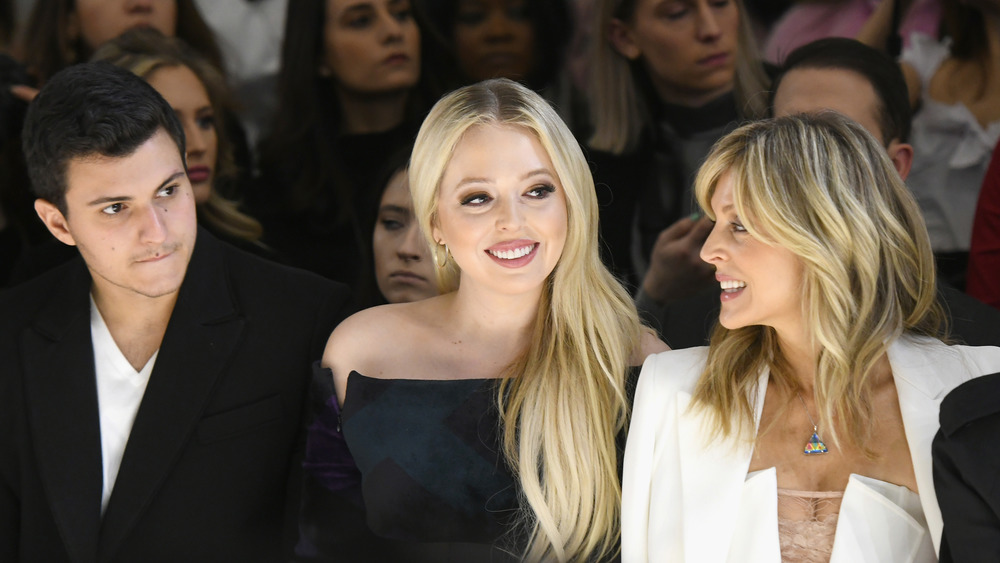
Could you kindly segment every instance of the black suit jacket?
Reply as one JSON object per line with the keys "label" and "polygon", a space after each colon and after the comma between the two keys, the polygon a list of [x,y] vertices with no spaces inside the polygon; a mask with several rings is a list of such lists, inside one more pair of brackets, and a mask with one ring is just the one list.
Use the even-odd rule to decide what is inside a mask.
{"label": "black suit jacket", "polygon": [[973,379],[954,389],[942,402],[940,412],[941,425],[932,445],[935,490],[942,513],[943,527],[940,554],[940,562],[975,562],[1000,561],[1000,451],[995,447],[1000,433],[1000,372]]}
{"label": "black suit jacket", "polygon": [[101,518],[102,463],[93,349],[90,336],[89,273],[79,258],[0,296],[0,561],[90,562],[131,561],[272,561],[286,558],[294,529],[303,448],[302,415],[312,362],[319,358],[329,333],[348,312],[345,287],[307,273],[275,265],[225,245],[201,230],[146,390],[137,413],[106,512]]}

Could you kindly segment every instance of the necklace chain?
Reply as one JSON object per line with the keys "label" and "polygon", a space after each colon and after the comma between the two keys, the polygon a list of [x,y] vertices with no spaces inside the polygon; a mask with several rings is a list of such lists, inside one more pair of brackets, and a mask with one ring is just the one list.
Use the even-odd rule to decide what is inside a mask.
{"label": "necklace chain", "polygon": [[800,392],[797,391],[797,395],[804,408],[806,414],[813,426],[813,432],[803,451],[806,455],[817,454],[823,454],[829,451],[818,434],[818,426],[812,416]]}
{"label": "necklace chain", "polygon": [[814,432],[818,431],[818,426],[815,421],[811,415],[805,402],[800,392],[797,392],[797,396],[799,399],[810,422],[813,426]]}

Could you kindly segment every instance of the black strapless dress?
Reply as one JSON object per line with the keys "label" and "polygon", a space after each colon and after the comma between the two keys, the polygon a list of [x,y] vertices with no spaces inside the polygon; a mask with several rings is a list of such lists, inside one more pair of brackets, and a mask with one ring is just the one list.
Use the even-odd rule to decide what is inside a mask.
{"label": "black strapless dress", "polygon": [[[320,413],[309,427],[305,465],[306,475],[298,557],[310,561],[428,561],[443,562],[516,561],[526,538],[519,524],[519,485],[502,454],[496,379],[436,380],[376,379],[351,371],[342,412],[332,389],[331,372],[316,366],[313,389],[319,389],[313,406]],[[637,367],[629,372],[630,396],[638,373]],[[623,451],[624,435],[619,443],[619,454]]]}

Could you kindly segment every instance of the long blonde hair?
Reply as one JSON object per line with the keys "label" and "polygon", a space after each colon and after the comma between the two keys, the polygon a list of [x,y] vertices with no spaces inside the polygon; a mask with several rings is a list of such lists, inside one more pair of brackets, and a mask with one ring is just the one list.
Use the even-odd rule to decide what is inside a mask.
{"label": "long blonde hair", "polygon": [[[409,175],[416,216],[431,247],[431,228],[435,221],[440,181],[458,143],[469,128],[484,126],[516,127],[535,135],[550,157],[565,192],[568,222],[565,248],[553,272],[547,277],[529,347],[508,369],[498,392],[505,457],[521,483],[523,523],[528,535],[523,557],[528,560],[593,560],[612,554],[618,544],[620,521],[620,489],[616,437],[625,427],[628,409],[624,381],[630,355],[639,346],[640,324],[630,297],[602,263],[598,254],[597,231],[598,212],[594,184],[581,148],[555,111],[536,93],[510,80],[498,79],[467,86],[444,97],[434,106],[417,135]],[[444,291],[457,290],[459,273],[451,260],[439,279]]]}
{"label": "long blonde hair", "polygon": [[[650,109],[641,88],[637,72],[645,72],[615,49],[609,38],[612,20],[617,19],[628,22],[634,19],[634,11],[638,0],[600,0],[597,9],[597,33],[591,50],[591,77],[589,106],[591,123],[595,129],[587,143],[592,148],[617,154],[633,150],[637,145],[644,127],[651,117]],[[741,0],[732,0],[737,6],[740,20],[735,58],[734,92],[739,114],[745,119],[756,119],[766,115],[770,80],[764,70],[747,13]]]}
{"label": "long blonde hair", "polygon": [[[805,327],[819,352],[816,366],[815,400],[828,432],[836,442],[835,420],[846,432],[846,441],[873,455],[868,446],[872,418],[872,377],[889,344],[905,332],[938,336],[945,315],[936,298],[934,262],[927,231],[917,205],[880,144],[862,127],[837,113],[829,112],[811,116],[799,115],[747,124],[718,141],[696,178],[696,197],[703,210],[714,219],[710,203],[721,176],[731,174],[735,209],[751,235],[764,243],[792,251],[803,263],[802,312]],[[766,326],[750,326],[732,330],[717,325],[711,339],[707,364],[695,392],[695,402],[714,416],[719,434],[748,436],[756,418],[749,398],[755,394],[760,370],[770,368],[772,381],[790,391],[798,388],[783,358],[774,330]]]}

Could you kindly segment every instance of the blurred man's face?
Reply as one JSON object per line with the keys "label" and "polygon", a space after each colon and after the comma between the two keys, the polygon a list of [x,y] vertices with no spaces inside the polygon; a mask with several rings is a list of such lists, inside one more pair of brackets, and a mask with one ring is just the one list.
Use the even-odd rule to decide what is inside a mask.
{"label": "blurred man's face", "polygon": [[784,75],[774,96],[774,116],[778,117],[801,113],[812,113],[824,110],[834,110],[852,119],[864,127],[884,145],[886,144],[880,125],[878,96],[869,81],[859,74],[850,70],[833,68],[802,68],[792,70]]}

